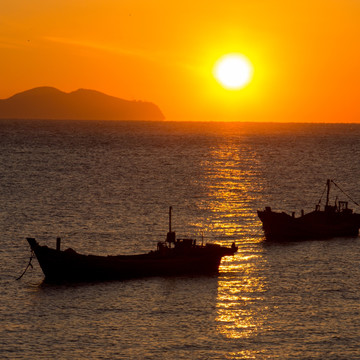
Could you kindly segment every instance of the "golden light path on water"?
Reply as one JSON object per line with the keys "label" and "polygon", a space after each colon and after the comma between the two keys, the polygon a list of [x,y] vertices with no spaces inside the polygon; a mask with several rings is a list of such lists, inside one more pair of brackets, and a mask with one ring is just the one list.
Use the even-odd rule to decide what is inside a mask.
{"label": "golden light path on water", "polygon": [[[212,161],[204,161],[203,166],[207,173],[208,197],[213,200],[207,204],[211,214],[211,219],[208,224],[209,231],[218,233],[222,239],[222,243],[228,245],[235,241],[239,247],[238,253],[234,256],[224,258],[221,263],[217,299],[217,329],[222,335],[230,339],[244,339],[253,336],[263,328],[267,311],[266,307],[259,305],[263,301],[266,288],[266,281],[261,270],[266,264],[266,260],[263,256],[263,247],[258,245],[262,238],[259,234],[260,226],[254,208],[261,193],[262,184],[255,156],[250,145],[242,144],[235,141],[231,141],[218,147],[214,147],[211,155]],[[255,358],[256,354],[250,350],[239,349],[236,353],[228,354],[232,358],[248,359]]]}

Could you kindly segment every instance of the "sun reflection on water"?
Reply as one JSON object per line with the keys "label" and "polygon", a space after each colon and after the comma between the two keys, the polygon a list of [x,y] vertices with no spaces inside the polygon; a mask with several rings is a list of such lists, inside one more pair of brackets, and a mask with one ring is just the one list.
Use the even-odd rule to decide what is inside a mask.
{"label": "sun reflection on water", "polygon": [[210,161],[208,157],[201,165],[204,175],[203,184],[207,191],[206,201],[198,204],[201,209],[205,210],[208,215],[205,222],[207,227],[206,231],[210,233],[225,237],[235,237],[242,241],[258,230],[258,226],[254,226],[254,224],[258,225],[258,220],[253,210],[260,196],[262,187],[262,178],[256,165],[257,161],[256,154],[250,144],[242,143],[241,138],[229,138],[229,140],[211,148]]}
{"label": "sun reflection on water", "polygon": [[[267,315],[266,305],[262,305],[267,287],[267,281],[263,270],[266,265],[263,246],[258,246],[262,239],[259,230],[261,230],[255,211],[261,197],[262,183],[262,177],[256,165],[257,157],[250,144],[243,144],[240,139],[229,139],[228,143],[224,143],[212,149],[212,161],[205,161],[202,165],[205,170],[209,201],[205,205],[209,213],[208,230],[219,235],[220,242],[227,245],[235,241],[239,247],[238,253],[234,256],[224,258],[220,266],[217,300],[217,315],[216,319],[218,332],[223,336],[234,341],[240,339],[244,340],[256,335],[264,328]],[[227,354],[231,358],[252,359],[257,355],[249,349],[239,349],[239,352],[234,352]]]}
{"label": "sun reflection on water", "polygon": [[226,259],[222,262],[220,270],[221,275],[219,281],[217,303],[217,313],[218,331],[228,338],[234,339],[247,338],[255,334],[258,330],[262,329],[266,314],[258,312],[260,308],[259,303],[263,301],[266,288],[266,279],[261,274],[261,269],[264,265],[264,261],[262,254],[254,255],[250,257],[241,255],[241,253],[236,255],[233,259]]}

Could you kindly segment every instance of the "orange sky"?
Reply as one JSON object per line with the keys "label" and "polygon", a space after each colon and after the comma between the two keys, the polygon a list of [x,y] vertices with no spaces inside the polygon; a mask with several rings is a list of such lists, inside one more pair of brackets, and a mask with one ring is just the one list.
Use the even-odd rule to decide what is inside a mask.
{"label": "orange sky", "polygon": [[[360,122],[360,2],[356,0],[224,0],[220,1],[198,0],[164,1],[158,0],[0,0],[0,98],[6,98],[18,92],[39,86],[52,86],[67,92],[82,88],[93,89],[122,98],[152,101],[160,107],[168,120],[216,120],[330,122]],[[238,91],[224,89],[213,79],[212,66],[220,56],[233,52],[242,53],[250,59],[254,68],[254,79],[248,86]]]}

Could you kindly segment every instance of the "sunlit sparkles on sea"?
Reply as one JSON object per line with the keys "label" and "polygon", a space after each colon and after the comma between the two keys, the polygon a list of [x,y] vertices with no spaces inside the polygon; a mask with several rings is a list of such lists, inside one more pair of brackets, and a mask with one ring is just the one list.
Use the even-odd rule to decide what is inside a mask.
{"label": "sunlit sparkles on sea", "polygon": [[[0,125],[0,172],[1,176],[0,217],[2,240],[0,255],[2,267],[0,301],[0,346],[3,359],[317,359],[359,359],[360,295],[359,238],[296,242],[290,244],[265,242],[256,210],[269,206],[276,210],[289,212],[312,209],[320,197],[326,178],[334,178],[355,200],[360,201],[359,177],[360,125],[183,123],[155,122],[94,122],[1,120]],[[71,247],[79,252],[101,254],[132,254],[150,251],[167,235],[169,206],[173,206],[173,228],[180,237],[196,237],[198,243],[211,242],[229,246],[235,242],[239,249],[237,254],[223,258],[218,275],[206,276],[148,278],[128,281],[69,285],[42,285],[43,275],[36,261],[21,280],[15,281],[28,263],[30,253],[25,238],[31,235],[43,244],[54,247],[56,237],[61,236],[63,248]]]}

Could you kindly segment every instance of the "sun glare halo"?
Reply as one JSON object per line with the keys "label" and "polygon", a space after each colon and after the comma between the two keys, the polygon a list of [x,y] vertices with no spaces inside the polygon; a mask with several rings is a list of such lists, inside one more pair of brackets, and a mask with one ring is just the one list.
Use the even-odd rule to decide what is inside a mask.
{"label": "sun glare halo", "polygon": [[241,54],[228,54],[221,57],[215,64],[213,71],[214,76],[219,83],[225,88],[231,90],[236,90],[240,89],[244,87],[251,81],[253,73],[253,67],[251,63],[247,57]]}

